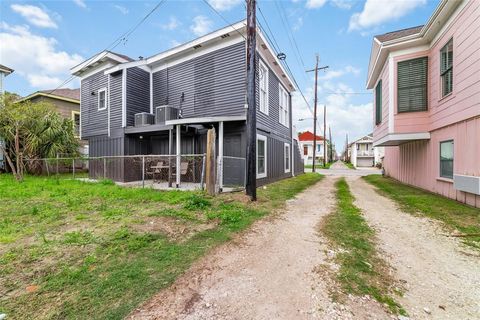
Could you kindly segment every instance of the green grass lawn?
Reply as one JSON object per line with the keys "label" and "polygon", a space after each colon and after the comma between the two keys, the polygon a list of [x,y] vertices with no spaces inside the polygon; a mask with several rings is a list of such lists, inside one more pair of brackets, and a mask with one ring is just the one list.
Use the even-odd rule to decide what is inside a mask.
{"label": "green grass lawn", "polygon": [[375,186],[380,193],[393,199],[401,208],[404,211],[412,214],[424,216],[443,222],[446,228],[452,231],[456,230],[462,234],[473,236],[462,237],[464,243],[477,249],[480,249],[480,209],[471,207],[460,203],[451,199],[403,184],[393,179],[376,175],[370,175],[363,178],[368,182]]}
{"label": "green grass lawn", "polygon": [[315,174],[306,174],[280,181],[258,190],[258,203],[252,204],[241,194],[226,194],[211,198],[199,192],[173,191],[161,191],[118,187],[109,181],[90,183],[65,179],[26,177],[23,183],[16,183],[11,175],[0,175],[0,286],[0,313],[6,313],[9,319],[120,319],[161,289],[168,286],[196,260],[215,246],[229,240],[233,234],[245,229],[254,221],[284,205],[285,201],[320,180],[322,176]]}
{"label": "green grass lawn", "polygon": [[350,169],[356,170],[354,169],[356,169],[354,165],[353,164],[349,162],[344,162],[343,160],[343,163]]}
{"label": "green grass lawn", "polygon": [[[330,169],[330,168],[332,164],[333,163],[329,162],[324,165],[317,164],[316,163],[315,168],[322,169]],[[304,165],[304,168],[311,169],[313,168],[313,165]]]}
{"label": "green grass lawn", "polygon": [[386,304],[392,313],[406,315],[405,311],[393,298],[394,294],[402,294],[392,290],[394,283],[389,274],[388,265],[381,258],[376,250],[374,241],[375,235],[374,230],[370,228],[361,214],[361,210],[353,204],[354,199],[344,178],[342,178],[335,183],[337,205],[333,213],[326,217],[322,225],[321,230],[338,251],[335,257],[335,262],[341,267],[335,274],[337,280],[345,294],[370,295],[382,304]]}

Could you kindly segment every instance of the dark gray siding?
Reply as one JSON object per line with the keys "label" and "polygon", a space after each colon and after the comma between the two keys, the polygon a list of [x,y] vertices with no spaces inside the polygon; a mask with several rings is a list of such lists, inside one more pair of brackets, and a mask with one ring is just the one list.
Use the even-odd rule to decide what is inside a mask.
{"label": "dark gray siding", "polygon": [[[257,127],[263,130],[270,132],[280,138],[290,141],[291,137],[291,119],[288,128],[279,122],[279,86],[282,86],[277,76],[269,69],[269,84],[268,89],[269,101],[269,114],[267,115],[260,111],[259,71],[257,74],[256,85],[257,123]],[[257,58],[257,71],[259,66],[259,62],[260,57]],[[289,104],[290,112],[291,117],[291,103]]]}
{"label": "dark gray siding", "polygon": [[150,73],[137,67],[127,69],[126,78],[126,108],[127,114],[126,116],[127,126],[134,126],[134,114],[142,112],[150,112],[150,77]]}
{"label": "dark gray siding", "polygon": [[[102,158],[97,160],[95,159],[89,161],[89,175],[93,178],[107,178],[116,181],[124,181],[125,160],[121,158],[110,158],[104,159]],[[107,136],[97,136],[89,138],[89,156],[93,157],[116,156],[124,154],[125,141],[124,137],[110,138]]]}
{"label": "dark gray siding", "polygon": [[257,186],[261,186],[270,183],[274,182],[281,179],[287,178],[292,176],[292,173],[290,172],[285,173],[284,160],[285,155],[284,152],[284,143],[287,142],[290,146],[291,143],[283,140],[279,140],[276,136],[271,134],[267,134],[264,132],[259,131],[257,133],[267,137],[267,176],[264,178],[257,179]]}
{"label": "dark gray siding", "polygon": [[118,129],[122,127],[122,71],[114,74],[110,75],[110,90],[109,94],[110,102],[110,125],[111,129]]}
{"label": "dark gray siding", "polygon": [[103,75],[103,70],[86,78],[81,81],[81,121],[82,137],[87,138],[92,136],[106,134],[108,129],[107,120],[107,109],[99,111],[98,108],[98,89],[107,88],[107,75]]}
{"label": "dark gray siding", "polygon": [[244,114],[245,94],[245,44],[242,42],[204,55],[157,72],[153,73],[153,99],[154,107],[167,104],[182,110],[183,117],[217,116],[238,115]]}
{"label": "dark gray siding", "polygon": [[300,147],[297,140],[294,140],[294,171],[295,175],[303,174],[304,172],[304,161],[301,152]]}

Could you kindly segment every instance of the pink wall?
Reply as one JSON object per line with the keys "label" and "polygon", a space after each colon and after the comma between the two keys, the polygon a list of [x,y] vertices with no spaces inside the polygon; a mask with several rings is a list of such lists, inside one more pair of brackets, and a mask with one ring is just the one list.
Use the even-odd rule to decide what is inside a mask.
{"label": "pink wall", "polygon": [[[439,141],[454,139],[454,174],[460,174],[480,176],[480,1],[469,1],[463,9],[459,12],[450,25],[431,47],[429,51],[395,57],[395,73],[397,62],[427,55],[429,59],[429,103],[427,112],[418,112],[397,114],[395,100],[394,133],[421,132],[430,132],[432,138],[428,141],[417,141],[404,144],[398,147],[385,147],[385,153],[384,164],[387,175],[408,184],[414,185],[428,190],[474,206],[480,207],[480,196],[455,190],[452,182],[447,179],[439,179]],[[440,49],[453,37],[454,52],[453,65],[453,92],[441,99],[440,78]],[[388,115],[384,122],[374,130],[374,139],[378,140],[388,132]],[[383,95],[384,108],[388,109],[388,87],[384,86]],[[385,80],[389,76],[383,71],[380,77]],[[396,77],[394,77],[395,95],[391,98],[396,99]]]}
{"label": "pink wall", "polygon": [[441,141],[454,139],[454,173],[467,175],[480,176],[480,145],[479,141],[480,133],[480,117],[476,118],[459,122],[453,125],[436,130],[431,132],[431,139],[428,141],[417,141],[404,144],[398,147],[386,147],[385,152],[384,165],[386,174],[402,182],[422,188],[474,206],[480,207],[480,196],[455,190],[453,187],[453,182],[446,179],[439,178],[439,145]]}
{"label": "pink wall", "polygon": [[[375,125],[376,118],[375,109],[376,101],[375,88],[374,90],[373,114],[374,132],[374,136],[378,138],[385,136],[388,132],[389,103],[389,77],[388,62],[384,66],[379,78],[382,79],[382,120],[379,126]],[[375,86],[378,84],[378,81]]]}

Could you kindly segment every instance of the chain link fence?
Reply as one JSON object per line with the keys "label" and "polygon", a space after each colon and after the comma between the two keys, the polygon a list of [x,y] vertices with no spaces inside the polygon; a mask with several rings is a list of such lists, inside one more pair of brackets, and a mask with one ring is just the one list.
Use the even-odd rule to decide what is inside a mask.
{"label": "chain link fence", "polygon": [[[24,170],[26,174],[48,176],[59,178],[93,180],[110,179],[123,186],[148,187],[159,189],[175,188],[188,189],[203,189],[205,185],[206,155],[202,154],[178,155],[148,155],[114,156],[72,158],[61,157],[44,159],[24,159]],[[223,187],[232,189],[245,188],[245,158],[223,156],[223,162],[222,175]]]}

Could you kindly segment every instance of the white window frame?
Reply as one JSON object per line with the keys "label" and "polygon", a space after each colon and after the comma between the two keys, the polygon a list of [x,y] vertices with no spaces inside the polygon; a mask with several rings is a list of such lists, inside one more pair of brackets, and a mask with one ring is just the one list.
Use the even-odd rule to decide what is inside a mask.
{"label": "white window frame", "polygon": [[[284,172],[287,173],[291,172],[291,148],[290,144],[286,143],[284,143]],[[288,162],[287,159],[287,154],[288,156]],[[288,169],[287,167],[288,165]]]}
{"label": "white window frame", "polygon": [[[267,137],[259,134],[257,134],[256,143],[256,178],[258,179],[267,177],[267,170],[268,152]],[[259,170],[258,161],[258,140],[260,140],[264,142],[265,150],[265,157],[264,155],[265,161],[265,166],[264,164],[265,169],[264,173],[259,173],[258,168]]]}
{"label": "white window frame", "polygon": [[[106,110],[107,108],[107,102],[108,104],[107,97],[107,92],[106,88],[102,88],[97,91],[97,105],[98,111]],[[105,100],[104,107],[102,108],[100,108],[100,93],[101,93],[103,92],[105,96]]]}
{"label": "white window frame", "polygon": [[[260,92],[259,99],[259,110],[263,113],[267,115],[269,115],[269,69],[265,63],[261,60],[259,62],[259,94]],[[265,91],[265,98],[266,99],[262,100],[262,84],[264,80],[266,86]],[[266,71],[263,74],[262,69]],[[262,77],[265,76],[265,78]],[[263,100],[263,105],[262,103]]]}
{"label": "white window frame", "polygon": [[289,96],[287,90],[281,85],[279,85],[279,123],[289,128],[289,119],[290,115],[289,108]]}
{"label": "white window frame", "polygon": [[[75,138],[79,138],[80,136],[81,119],[81,115],[80,111],[72,110],[71,114],[72,116],[72,120],[74,128],[74,136]],[[76,129],[77,127],[75,121],[75,117],[77,114],[79,118],[78,129],[78,134],[76,134]]]}

